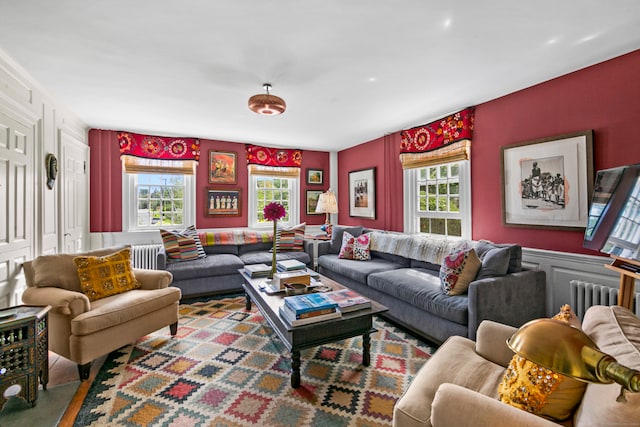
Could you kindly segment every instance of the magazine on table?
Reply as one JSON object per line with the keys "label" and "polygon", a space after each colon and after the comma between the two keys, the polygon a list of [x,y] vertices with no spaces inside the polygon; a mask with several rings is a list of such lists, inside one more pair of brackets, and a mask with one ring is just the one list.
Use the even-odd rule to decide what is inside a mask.
{"label": "magazine on table", "polygon": [[338,304],[338,309],[343,313],[372,307],[371,306],[371,301],[351,289],[343,289],[324,293],[329,299]]}
{"label": "magazine on table", "polygon": [[325,296],[325,293],[312,293],[286,297],[284,299],[285,305],[289,306],[294,313],[299,314],[330,308],[337,308],[338,304]]}
{"label": "magazine on table", "polygon": [[310,317],[299,319],[297,319],[292,315],[290,310],[286,310],[284,305],[279,308],[280,316],[288,322],[292,326],[301,326],[333,319],[340,318],[341,316],[341,312],[337,311],[325,314]]}

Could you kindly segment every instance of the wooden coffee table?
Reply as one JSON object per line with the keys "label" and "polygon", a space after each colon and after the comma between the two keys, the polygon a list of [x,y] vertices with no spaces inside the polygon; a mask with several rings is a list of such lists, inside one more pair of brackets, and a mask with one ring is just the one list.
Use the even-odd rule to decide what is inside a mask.
{"label": "wooden coffee table", "polygon": [[[306,325],[293,327],[279,315],[279,309],[284,303],[284,293],[269,294],[260,288],[266,284],[267,278],[252,278],[243,269],[239,270],[245,281],[243,285],[246,296],[246,307],[249,311],[254,303],[291,354],[291,386],[297,389],[300,385],[300,350],[361,335],[363,339],[363,366],[370,366],[370,334],[376,331],[373,327],[373,315],[386,311],[386,307],[373,301],[371,308],[345,313],[339,318],[319,322]],[[321,284],[337,291],[346,287],[324,276],[321,276]]]}

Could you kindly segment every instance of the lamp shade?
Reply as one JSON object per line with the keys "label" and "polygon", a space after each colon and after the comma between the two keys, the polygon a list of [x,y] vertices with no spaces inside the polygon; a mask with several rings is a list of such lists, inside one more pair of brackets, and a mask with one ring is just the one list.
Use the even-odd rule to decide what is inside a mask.
{"label": "lamp shade", "polygon": [[329,189],[327,192],[320,194],[319,198],[317,203],[315,213],[324,213],[333,214],[338,213],[337,201],[334,193]]}
{"label": "lamp shade", "polygon": [[614,358],[600,351],[597,346],[582,330],[562,321],[551,319],[537,319],[527,323],[517,330],[507,342],[508,346],[517,354],[543,367],[564,375],[583,381],[599,383],[610,383],[614,381],[621,385],[627,390],[635,392],[640,391],[640,372],[626,367],[616,362]]}
{"label": "lamp shade", "polygon": [[272,95],[269,92],[272,86],[266,82],[263,86],[266,92],[265,94],[258,94],[251,97],[248,102],[249,109],[261,115],[278,115],[283,113],[286,109],[286,104],[284,100],[278,96]]}

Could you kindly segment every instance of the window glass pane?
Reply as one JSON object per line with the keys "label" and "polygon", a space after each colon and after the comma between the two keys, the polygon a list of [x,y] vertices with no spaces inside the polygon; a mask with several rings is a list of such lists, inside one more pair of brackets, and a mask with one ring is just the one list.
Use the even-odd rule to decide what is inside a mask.
{"label": "window glass pane", "polygon": [[451,196],[449,200],[449,211],[454,212],[460,212],[460,202],[459,197],[455,196]]}
{"label": "window glass pane", "polygon": [[149,208],[149,201],[147,200],[139,200],[138,203],[138,210],[148,210]]}
{"label": "window glass pane", "polygon": [[448,211],[448,205],[447,207],[448,197],[444,196],[438,196],[437,199],[437,210],[441,212],[445,212]]}
{"label": "window glass pane", "polygon": [[449,194],[459,194],[459,183],[457,182],[449,182]]}
{"label": "window glass pane", "polygon": [[429,196],[428,199],[428,211],[435,211],[436,209],[436,197],[434,196]]}
{"label": "window glass pane", "polygon": [[446,182],[442,183],[439,183],[438,186],[438,194],[442,195],[447,194],[447,189],[448,187]]}
{"label": "window glass pane", "polygon": [[428,185],[428,194],[431,195],[436,195],[437,193],[437,186],[433,184],[429,184],[431,185]]}
{"label": "window glass pane", "polygon": [[435,167],[430,167],[429,170],[429,179],[436,179],[437,177],[437,168]]}
{"label": "window glass pane", "polygon": [[[184,176],[172,174],[135,174],[137,188],[135,193],[137,198],[135,205],[137,208],[137,225],[141,227],[179,226],[184,225],[184,202],[186,181]],[[173,213],[178,211],[178,215]]]}
{"label": "window glass pane", "polygon": [[461,220],[457,219],[448,219],[447,222],[447,234],[450,236],[456,236],[461,237],[462,235],[462,231]]}
{"label": "window glass pane", "polygon": [[254,193],[256,200],[256,210],[255,215],[258,223],[271,222],[264,219],[263,209],[268,203],[275,202],[282,204],[285,208],[286,216],[279,221],[285,222],[289,222],[289,200],[291,200],[291,186],[288,179],[275,177],[261,177],[256,179],[257,186]]}
{"label": "window glass pane", "polygon": [[458,163],[452,163],[450,167],[450,176],[453,177],[458,177],[459,175],[459,171],[460,167]]}
{"label": "window glass pane", "polygon": [[439,167],[440,174],[440,178],[444,178],[448,177],[448,165],[443,165]]}
{"label": "window glass pane", "polygon": [[149,188],[146,186],[141,186],[139,187],[138,188],[138,198],[145,198],[149,197]]}
{"label": "window glass pane", "polygon": [[438,234],[446,234],[446,226],[445,219],[443,218],[431,218],[431,233]]}
{"label": "window glass pane", "polygon": [[430,219],[428,218],[420,218],[420,222],[419,231],[422,233],[430,233],[430,225],[429,227]]}

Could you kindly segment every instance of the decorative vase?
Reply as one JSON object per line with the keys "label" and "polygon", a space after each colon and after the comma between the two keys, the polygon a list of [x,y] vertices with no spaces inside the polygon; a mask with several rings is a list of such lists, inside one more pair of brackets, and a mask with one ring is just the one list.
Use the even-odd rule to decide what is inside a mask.
{"label": "decorative vase", "polygon": [[277,234],[277,220],[273,220],[273,238],[272,259],[271,271],[268,277],[272,280],[276,273],[276,266],[277,244],[276,246],[277,240],[276,238]]}

